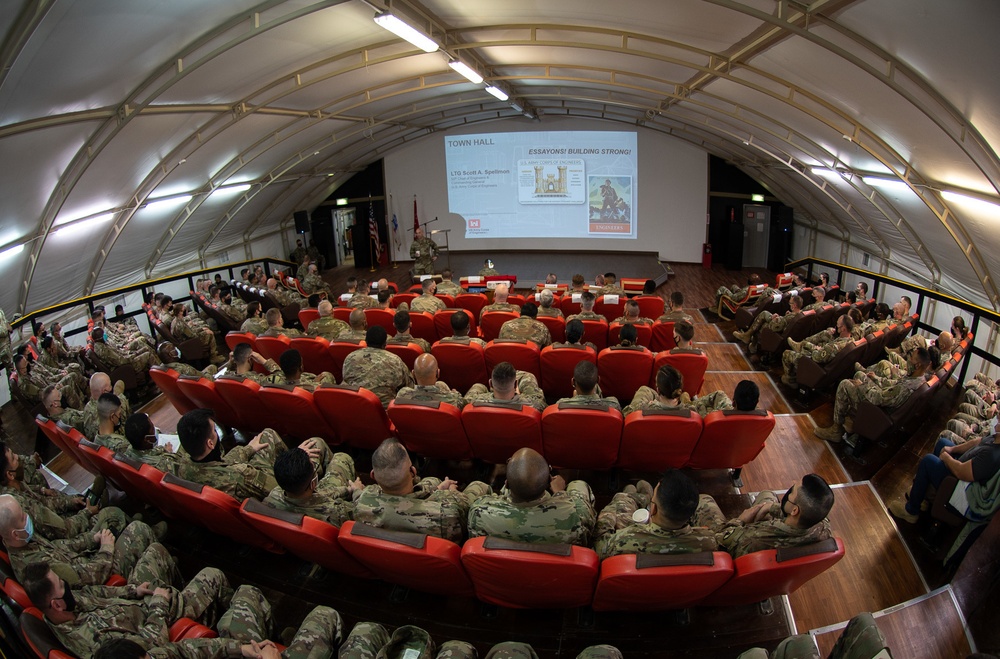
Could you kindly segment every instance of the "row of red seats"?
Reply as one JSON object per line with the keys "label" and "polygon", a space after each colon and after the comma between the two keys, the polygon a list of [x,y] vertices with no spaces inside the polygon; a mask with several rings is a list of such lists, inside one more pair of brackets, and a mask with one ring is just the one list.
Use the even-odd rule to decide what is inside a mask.
{"label": "row of red seats", "polygon": [[[245,543],[248,530],[257,536],[253,545],[290,553],[324,567],[363,578],[376,578],[432,593],[474,597],[490,603],[513,608],[550,608],[592,605],[596,610],[661,610],[682,608],[698,604],[728,606],[752,603],[791,592],[842,558],[845,546],[838,538],[808,547],[757,552],[734,560],[724,552],[671,556],[622,555],[600,562],[592,549],[574,546],[531,545],[490,538],[469,539],[463,546],[433,536],[380,529],[348,521],[339,528],[309,517],[272,509],[258,501],[248,499],[239,506],[234,499],[210,487],[185,481],[77,439],[78,449],[102,473],[132,496],[161,508],[169,517],[189,520]],[[73,434],[40,417],[37,422],[44,432],[72,442]]]}
{"label": "row of red seats", "polygon": [[397,399],[384,411],[377,397],[369,391],[343,385],[323,385],[313,392],[281,385],[263,385],[237,376],[221,376],[217,380],[179,375],[163,367],[153,367],[151,376],[181,414],[198,407],[212,409],[220,422],[253,434],[268,426],[283,435],[302,439],[319,435],[333,445],[340,443],[371,450],[387,437],[396,435],[412,452],[432,458],[463,459],[478,458],[491,463],[502,463],[521,447],[533,447],[558,467],[591,469],[628,468],[654,470],[677,467],[738,469],[757,456],[776,422],[770,412],[714,412],[703,419],[691,411],[636,411],[624,418],[619,411],[602,404],[583,406],[571,403],[551,405],[543,413],[525,404],[480,402],[467,405],[463,410],[448,404]]}

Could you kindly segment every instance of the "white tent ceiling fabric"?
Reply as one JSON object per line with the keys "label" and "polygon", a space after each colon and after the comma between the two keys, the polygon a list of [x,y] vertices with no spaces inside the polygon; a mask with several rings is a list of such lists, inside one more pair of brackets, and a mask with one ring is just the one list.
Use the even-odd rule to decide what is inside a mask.
{"label": "white tent ceiling fabric", "polygon": [[[540,116],[597,117],[611,129],[665,132],[735,164],[795,210],[799,253],[810,230],[822,231],[815,255],[836,260],[844,253],[870,253],[888,274],[891,262],[919,275],[916,280],[991,308],[998,308],[1000,161],[1000,89],[990,72],[1000,47],[991,32],[1000,22],[1000,4],[992,0],[812,0],[637,0],[624,5],[598,0],[506,0],[502,2],[459,0],[178,0],[156,3],[123,3],[119,0],[11,0],[0,5],[0,199],[0,274],[21,284],[0,289],[0,305],[9,312],[37,309],[52,303],[229,257],[266,256],[284,249],[276,230],[291,226],[293,210],[314,207],[354,172],[415,138],[471,124],[524,118],[448,68],[448,56],[459,56]],[[435,39],[447,52],[423,53],[373,23],[375,8],[389,9]],[[910,188],[892,189],[863,180],[873,175],[905,178]],[[192,195],[166,205],[146,206],[152,200],[178,194]],[[970,194],[980,202],[951,198],[946,191]],[[216,187],[249,184],[229,195]],[[78,219],[77,230],[53,230]]]}

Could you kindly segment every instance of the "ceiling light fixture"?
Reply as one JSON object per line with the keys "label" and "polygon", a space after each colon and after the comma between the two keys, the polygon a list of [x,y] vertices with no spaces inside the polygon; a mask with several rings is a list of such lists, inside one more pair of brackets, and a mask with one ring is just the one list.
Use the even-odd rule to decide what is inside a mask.
{"label": "ceiling light fixture", "polygon": [[448,62],[449,67],[450,67],[471,82],[475,84],[479,84],[483,82],[484,78],[476,71],[460,60],[456,59],[453,59]]}
{"label": "ceiling light fixture", "polygon": [[194,197],[190,194],[178,194],[154,199],[150,199],[140,207],[148,210],[156,208],[157,209],[185,204]]}
{"label": "ceiling light fixture", "polygon": [[944,199],[953,202],[969,204],[972,207],[976,207],[983,211],[996,212],[1000,209],[1000,201],[995,201],[982,197],[976,197],[968,194],[947,190],[945,190],[940,193]]}
{"label": "ceiling light fixture", "polygon": [[874,187],[880,187],[890,189],[907,189],[908,187],[906,183],[896,178],[890,178],[877,176],[865,175],[861,177],[865,184]]}
{"label": "ceiling light fixture", "polygon": [[513,109],[519,113],[522,113],[524,110],[524,108],[520,103],[512,101],[510,104]]}
{"label": "ceiling light fixture", "polygon": [[6,260],[22,252],[24,248],[24,244],[20,243],[12,246],[0,252],[0,261]]}
{"label": "ceiling light fixture", "polygon": [[374,20],[378,25],[410,43],[415,46],[428,53],[436,52],[439,48],[438,44],[429,37],[403,21],[391,13],[387,12],[380,12],[374,16]]}
{"label": "ceiling light fixture", "polygon": [[496,86],[492,85],[488,85],[485,89],[487,92],[496,98],[501,101],[506,101],[509,99],[509,95],[503,90]]}
{"label": "ceiling light fixture", "polygon": [[110,211],[94,216],[82,218],[61,224],[53,228],[51,234],[58,234],[64,238],[68,236],[77,236],[86,232],[114,218],[116,211]]}

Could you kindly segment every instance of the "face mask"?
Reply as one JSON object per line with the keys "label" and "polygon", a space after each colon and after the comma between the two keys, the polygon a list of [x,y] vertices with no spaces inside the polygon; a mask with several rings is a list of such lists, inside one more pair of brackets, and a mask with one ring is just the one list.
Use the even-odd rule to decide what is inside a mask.
{"label": "face mask", "polygon": [[63,600],[66,610],[71,612],[75,610],[76,606],[75,597],[67,582],[63,579],[62,581],[64,588],[64,593],[61,599]]}
{"label": "face mask", "polygon": [[31,515],[26,515],[25,527],[17,532],[26,533],[26,538],[23,539],[27,542],[30,542],[33,537],[33,529],[34,531],[33,521],[30,516]]}
{"label": "face mask", "polygon": [[217,442],[215,446],[210,452],[201,462],[218,462],[222,460],[223,456],[221,441]]}
{"label": "face mask", "polygon": [[785,492],[782,498],[781,503],[781,509],[782,513],[786,515],[788,514],[785,509],[785,505],[789,499],[789,495],[791,490],[790,489]]}

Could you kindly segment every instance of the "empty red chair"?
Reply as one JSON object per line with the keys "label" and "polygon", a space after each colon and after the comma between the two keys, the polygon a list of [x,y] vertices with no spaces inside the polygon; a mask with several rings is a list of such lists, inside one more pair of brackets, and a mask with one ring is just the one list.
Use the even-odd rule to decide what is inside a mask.
{"label": "empty red chair", "polygon": [[455,297],[455,307],[467,310],[475,321],[478,319],[482,310],[488,303],[488,299],[486,295],[481,293],[465,293]]}
{"label": "empty red chair", "polygon": [[654,361],[653,353],[641,346],[624,347],[620,346],[612,346],[601,351],[598,355],[597,364],[600,377],[600,384],[603,395],[616,397],[623,404],[631,400],[640,386],[648,384]]}
{"label": "empty red chair", "polygon": [[446,307],[451,308],[455,308],[455,298],[451,295],[436,293],[435,297],[439,299],[445,303]]}
{"label": "empty red chair", "polygon": [[623,422],[621,412],[601,402],[579,404],[563,402],[549,407],[541,414],[543,453],[550,464],[557,467],[587,469],[608,469],[614,466],[617,460],[620,445]]}
{"label": "empty red chair", "polygon": [[239,428],[256,433],[271,425],[273,421],[270,414],[261,402],[259,396],[260,385],[254,380],[240,376],[228,375],[219,376],[215,381],[215,391],[238,413],[240,420]]}
{"label": "empty red chair", "polygon": [[177,384],[179,373],[162,365],[155,365],[150,368],[149,373],[150,377],[156,385],[166,396],[175,409],[182,415],[190,411],[199,407],[198,405],[181,392]]}
{"label": "empty red chair", "polygon": [[464,394],[474,383],[488,384],[489,374],[486,367],[484,348],[476,343],[466,343],[438,342],[432,345],[432,353],[437,360],[440,371],[440,378],[452,388]]}
{"label": "empty red chair", "polygon": [[421,293],[405,292],[403,293],[397,293],[391,298],[390,305],[393,308],[398,308],[404,301],[409,305]]}
{"label": "empty red chair", "polygon": [[434,314],[427,312],[410,312],[410,334],[416,338],[421,338],[431,343],[437,341],[437,330],[435,326]]}
{"label": "empty red chair", "polygon": [[354,351],[366,347],[367,344],[362,340],[354,339],[339,339],[330,342],[328,349],[333,361],[331,373],[339,383],[343,380],[343,375],[342,371],[344,362],[347,356]]}
{"label": "empty red chair", "polygon": [[68,446],[67,441],[62,433],[59,432],[55,421],[40,414],[35,417],[35,423],[43,433],[50,441],[54,445],[71,458],[73,457],[72,449]]}
{"label": "empty red chair", "polygon": [[255,343],[255,351],[262,355],[266,359],[272,359],[276,362],[278,362],[282,353],[290,348],[290,339],[282,335],[272,337],[264,336],[258,336]]}
{"label": "empty red chair", "polygon": [[624,308],[627,297],[623,295],[608,294],[610,295],[600,295],[595,302],[594,308],[594,312],[603,316],[610,322],[624,315]]}
{"label": "empty red chair", "polygon": [[540,378],[539,347],[532,342],[522,339],[495,339],[487,344],[484,353],[487,371],[492,373],[493,367],[502,362],[510,362],[516,370],[529,372],[535,375],[536,379]]}
{"label": "empty red chair", "polygon": [[546,316],[538,315],[536,319],[547,327],[551,336],[553,343],[560,343],[565,341],[565,319],[561,317]]}
{"label": "empty red chair", "polygon": [[225,337],[225,341],[231,352],[238,344],[245,343],[249,343],[252,347],[255,345],[256,337],[254,334],[247,332],[248,333],[238,332],[228,332]]}
{"label": "empty red chair", "polygon": [[386,350],[400,357],[408,369],[412,370],[417,357],[424,354],[424,350],[419,344],[411,342],[405,343],[399,343],[387,342],[386,346]]}
{"label": "empty red chair", "polygon": [[386,309],[376,308],[369,308],[364,310],[368,327],[379,325],[385,328],[389,336],[394,336],[397,331],[393,322],[394,316],[394,311]]}
{"label": "empty red chair", "polygon": [[674,322],[654,322],[652,329],[651,350],[657,352],[668,351],[677,346],[674,337]]}
{"label": "empty red chair", "polygon": [[698,604],[715,592],[733,576],[733,559],[725,551],[685,554],[625,554],[611,557],[602,561],[593,603],[594,610],[654,611],[686,608]]}
{"label": "empty red chair", "polygon": [[455,406],[437,401],[427,401],[398,398],[389,403],[387,413],[396,429],[398,437],[408,450],[426,457],[458,460],[469,459],[473,456],[461,418],[461,411]]}
{"label": "empty red chair", "polygon": [[335,432],[340,441],[354,447],[373,450],[386,438],[396,436],[396,432],[383,407],[380,400],[375,394],[368,390],[341,384],[342,385],[322,385],[313,392],[313,401],[320,413]]}
{"label": "empty red chair", "polygon": [[520,448],[527,447],[542,453],[541,412],[527,404],[514,401],[476,401],[465,406],[462,411],[462,421],[474,457],[493,464],[502,464]]}
{"label": "empty red chair", "polygon": [[648,318],[654,321],[664,314],[665,307],[665,303],[663,298],[657,295],[640,295],[632,298],[639,306],[641,317]]}
{"label": "empty red chair", "polygon": [[655,375],[663,365],[670,365],[677,369],[683,375],[683,390],[693,398],[700,393],[704,380],[704,376],[708,366],[708,357],[704,352],[698,351],[680,352],[676,353],[666,352],[659,353],[655,359],[651,376],[651,386],[655,387]]}
{"label": "empty red chair", "polygon": [[74,460],[86,470],[95,475],[97,475],[101,473],[97,466],[90,460],[88,456],[81,452],[79,445],[80,441],[86,441],[86,437],[77,430],[61,422],[57,422],[56,425],[58,431],[63,439],[62,444],[69,449]]}
{"label": "empty red chair", "polygon": [[298,350],[302,358],[303,371],[310,373],[317,374],[324,372],[333,372],[336,364],[329,350],[329,341],[322,337],[298,337],[290,340],[290,348]]}
{"label": "empty red chair", "polygon": [[348,322],[353,309],[352,307],[338,306],[333,308],[333,317],[344,322]]}
{"label": "empty red chair", "polygon": [[298,315],[299,322],[303,329],[303,330],[307,329],[310,323],[320,317],[318,309],[308,307],[299,310]]}
{"label": "empty red chair", "polygon": [[681,468],[687,464],[703,431],[703,420],[697,412],[687,409],[665,410],[636,410],[625,417],[617,466],[624,469],[662,472],[669,468]]}
{"label": "empty red chair", "polygon": [[597,365],[597,352],[588,346],[580,345],[569,346],[548,346],[540,352],[541,387],[549,399],[573,396],[572,378],[575,366],[580,361],[587,360]]}
{"label": "empty red chair", "polygon": [[514,312],[494,311],[489,311],[482,316],[480,323],[480,332],[484,340],[488,342],[496,339],[499,335],[502,325],[507,321],[518,318],[519,314]]}
{"label": "empty red chair", "polygon": [[[451,325],[451,316],[461,309],[446,309],[434,313],[434,323],[437,337],[437,340],[444,338],[453,336],[454,332]],[[478,314],[474,315],[468,311],[464,311],[469,320],[469,336],[474,337],[479,336],[478,323]]]}
{"label": "empty red chair", "polygon": [[559,302],[560,308],[563,313],[564,317],[568,317],[581,311],[580,297],[581,293],[568,293],[561,297]]}
{"label": "empty red chair", "polygon": [[374,576],[370,570],[360,563],[342,547],[338,539],[339,528],[328,523],[299,513],[275,509],[255,499],[246,499],[240,507],[241,516],[261,533],[299,558],[327,569],[357,577],[370,578]]}
{"label": "empty red chair", "polygon": [[277,384],[264,384],[258,392],[260,401],[274,420],[273,425],[280,435],[293,437],[302,440],[317,436],[323,438],[330,445],[338,443],[336,433],[327,422],[314,404],[312,393],[299,387]]}
{"label": "empty red chair", "polygon": [[441,538],[414,533],[375,528],[369,525],[348,521],[343,524],[338,538],[342,547],[377,576],[386,581],[422,591],[462,597],[473,597],[474,591],[471,582],[461,563],[461,548],[455,543]]}
{"label": "empty red chair", "polygon": [[582,320],[584,327],[584,335],[580,342],[585,343],[593,343],[598,351],[602,350],[608,346],[608,322],[604,320]]}
{"label": "empty red chair", "polygon": [[468,540],[463,546],[461,554],[462,563],[472,581],[477,598],[488,603],[514,608],[571,608],[589,605],[592,600],[598,573],[599,561],[593,549],[566,544],[532,544],[497,538],[479,537]]}
{"label": "empty red chair", "polygon": [[[649,348],[652,343],[652,326],[644,324],[634,324],[637,334],[637,344]],[[620,334],[623,323],[617,323],[613,322],[609,324],[608,333],[608,346],[617,346],[620,342]]]}
{"label": "empty red chair", "polygon": [[214,412],[215,419],[225,425],[236,427],[243,427],[240,413],[233,409],[221,396],[216,389],[214,381],[206,377],[181,375],[177,380],[177,384],[180,391],[199,407],[210,409]]}
{"label": "empty red chair", "polygon": [[733,561],[734,571],[733,577],[706,599],[703,604],[710,606],[737,606],[761,602],[772,597],[790,594],[808,581],[831,567],[843,558],[845,551],[843,541],[839,538],[831,538],[809,545],[759,551],[744,555]]}
{"label": "empty red chair", "polygon": [[692,454],[687,466],[696,469],[734,469],[733,480],[741,488],[740,471],[743,466],[751,461],[763,450],[767,438],[774,428],[775,420],[773,414],[764,410],[741,411],[737,410],[714,411],[705,417],[702,435]]}

